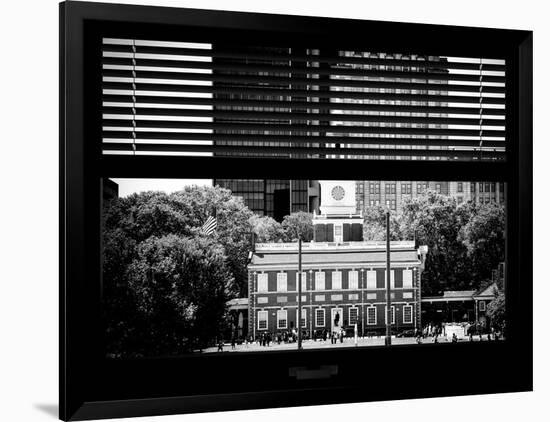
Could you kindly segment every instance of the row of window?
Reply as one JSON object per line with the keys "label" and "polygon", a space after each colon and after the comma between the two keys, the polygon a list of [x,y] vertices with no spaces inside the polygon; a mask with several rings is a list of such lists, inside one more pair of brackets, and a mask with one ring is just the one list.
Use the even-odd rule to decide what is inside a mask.
{"label": "row of window", "polygon": [[[380,183],[369,183],[369,195],[379,195],[381,192]],[[398,184],[394,183],[385,183],[385,195],[391,194],[395,195],[397,192],[396,188]],[[428,182],[417,182],[416,188],[417,194],[425,193],[428,189]],[[401,183],[401,194],[412,194],[412,183]],[[442,190],[442,183],[435,183],[435,191],[440,194]],[[462,183],[459,183],[459,192],[462,192]],[[362,193],[362,188],[360,188],[360,193]]]}
{"label": "row of window", "polygon": [[[288,329],[288,310],[277,310],[276,315],[277,321],[276,325],[277,329]],[[314,318],[316,328],[322,328],[326,327],[326,309],[315,309]],[[370,306],[366,308],[366,325],[377,325],[377,306]],[[413,305],[404,305],[402,308],[402,323],[410,325],[413,321]],[[268,330],[268,311],[258,311],[258,315],[257,326],[259,330]],[[348,316],[349,326],[358,323],[359,308],[351,306],[348,310]],[[307,329],[307,309],[302,309],[302,314],[300,320],[300,326]],[[391,306],[391,324],[395,324],[395,306]],[[387,307],[384,307],[385,324],[387,322]],[[298,310],[296,310],[296,318],[298,315]]]}
{"label": "row of window", "polygon": [[[348,289],[353,290],[359,289],[359,273],[356,269],[348,272]],[[268,273],[258,273],[257,278],[257,292],[268,292]],[[287,272],[279,272],[277,275],[277,292],[284,292],[288,291]],[[322,270],[315,273],[315,290],[326,290],[325,274]],[[342,290],[342,271],[332,271],[332,290]],[[367,276],[366,285],[367,289],[377,289],[377,276],[375,270],[366,271]],[[403,288],[412,288],[413,283],[412,270],[403,270]],[[302,272],[302,281],[301,283],[302,291],[307,291],[307,272]],[[390,278],[390,287],[395,288],[395,271],[391,269]],[[383,289],[385,286],[386,276],[384,276],[384,284]]]}
{"label": "row of window", "polygon": [[[334,294],[329,296],[322,294],[318,294],[313,296],[313,301],[318,302],[324,302],[328,300],[333,301],[344,301],[344,294]],[[276,296],[276,303],[287,303],[290,297],[284,296]],[[359,300],[359,293],[351,293],[347,295],[349,301],[355,301]],[[368,293],[364,296],[366,300],[377,300],[377,293]],[[268,297],[265,296],[257,298],[257,304],[265,304],[269,303]],[[413,299],[413,292],[403,292],[402,297],[404,299]],[[307,296],[302,296],[302,302],[307,302]],[[391,293],[391,299],[395,299],[395,293]],[[290,300],[292,301],[294,300],[293,296]],[[298,301],[298,297],[296,297],[296,302]]]}

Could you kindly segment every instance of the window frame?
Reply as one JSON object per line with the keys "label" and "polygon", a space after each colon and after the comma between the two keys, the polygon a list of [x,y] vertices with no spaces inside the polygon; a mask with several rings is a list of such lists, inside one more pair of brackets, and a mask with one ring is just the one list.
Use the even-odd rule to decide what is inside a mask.
{"label": "window frame", "polygon": [[[278,309],[276,312],[276,324],[277,330],[288,329],[289,322],[288,319],[288,310],[286,309]],[[284,326],[281,326],[281,321],[284,321]],[[280,315],[283,314],[284,312],[284,318],[281,318]]]}
{"label": "window frame", "polygon": [[[482,388],[484,392],[526,391],[532,388],[532,333],[518,328],[532,326],[532,32],[526,31],[429,25],[196,10],[190,9],[68,2],[60,4],[60,334],[60,415],[61,419],[133,415],[147,410],[163,414],[193,411],[205,407],[173,377],[185,368],[186,373],[211,367],[212,359],[191,357],[172,360],[175,369],[171,375],[158,369],[166,364],[160,359],[143,364],[110,365],[108,371],[102,354],[100,249],[101,177],[139,178],[257,178],[322,179],[336,174],[343,180],[407,180],[413,173],[416,180],[442,180],[443,174],[459,180],[506,182],[508,240],[510,249],[506,260],[507,288],[507,311],[511,319],[507,341],[497,345],[475,344],[475,351],[497,348],[503,352],[494,354],[505,370],[485,382]],[[510,76],[507,99],[508,162],[504,163],[483,163],[373,161],[367,166],[359,160],[320,161],[295,159],[292,166],[281,166],[281,160],[254,160],[217,157],[214,161],[208,157],[102,157],[96,143],[100,133],[101,97],[96,88],[102,83],[92,71],[102,59],[98,54],[91,54],[101,36],[144,38],[157,35],[165,39],[178,41],[183,29],[191,26],[197,31],[215,36],[226,30],[240,31],[248,36],[252,33],[266,40],[293,39],[327,41],[345,41],[360,33],[380,51],[393,47],[436,54],[440,50],[466,57],[467,52],[491,53],[508,61]],[[471,392],[471,387],[455,380],[452,387],[445,379],[435,387],[421,380],[412,392],[405,388],[398,398],[411,398],[418,394],[435,395]],[[365,390],[360,399],[369,399],[374,392],[364,385],[356,386],[353,379],[345,376],[351,371],[341,370],[336,377],[338,383]],[[277,371],[288,370],[285,359],[270,356],[271,362],[264,378],[267,385]],[[171,399],[170,409],[166,409],[166,397],[155,387],[158,373],[164,373],[163,385]],[[396,398],[393,387],[383,382],[377,386],[379,396]],[[328,389],[317,394],[316,400],[345,396]],[[210,387],[197,376],[193,388],[203,388],[204,397],[208,397]],[[210,400],[209,410],[228,408],[222,401]],[[511,356],[520,357],[518,365],[506,365]],[[304,396],[296,402],[313,404],[315,400]],[[119,398],[131,391],[137,394],[122,402]],[[285,401],[273,397],[271,404],[282,405]],[[359,359],[350,359],[338,365],[355,364]],[[246,400],[234,406],[246,409]],[[249,402],[258,396],[244,394]],[[445,357],[458,353],[450,349]],[[414,361],[425,362],[419,354]],[[360,349],[370,356],[374,351]],[[132,378],[134,373],[140,373],[140,379]],[[396,347],[395,356],[402,356]]]}
{"label": "window frame", "polygon": [[[315,311],[315,327],[317,328],[326,327],[326,310],[323,308],[316,308]],[[323,314],[323,321],[322,325],[319,325],[318,323],[319,319],[318,318],[319,312],[322,312]]]}
{"label": "window frame", "polygon": [[[359,273],[361,273],[357,270],[350,270],[348,273],[348,290],[358,290],[359,288]],[[353,275],[353,281],[352,278],[352,273]],[[352,285],[353,282],[353,287]]]}
{"label": "window frame", "polygon": [[[348,309],[348,325],[349,325],[353,326],[356,322],[358,325],[359,321],[359,308],[356,306],[350,306]],[[351,314],[352,310],[355,311],[356,315],[355,316],[355,323],[352,323],[352,316]]]}
{"label": "window frame", "polygon": [[[412,324],[414,319],[413,316],[413,305],[409,305],[403,305],[402,310],[402,323],[405,324]],[[411,310],[410,311],[410,319],[408,322],[405,318],[406,314],[405,313],[405,309]]]}
{"label": "window frame", "polygon": [[288,276],[287,272],[283,271],[284,272],[277,272],[277,292],[288,292]]}
{"label": "window frame", "polygon": [[[257,325],[257,329],[262,331],[266,330],[266,332],[269,328],[269,312],[265,310],[259,310],[257,313],[257,320],[258,318]],[[260,322],[264,322],[264,320],[266,325],[265,328],[260,328]],[[261,318],[260,319],[260,314],[265,315],[265,320]]]}
{"label": "window frame", "polygon": [[[342,290],[343,283],[342,282],[342,271],[340,270],[333,270],[331,274],[331,290]],[[338,274],[338,287],[335,287],[335,275]]]}
{"label": "window frame", "polygon": [[[369,306],[365,307],[366,311],[366,325],[371,325],[369,326],[376,325],[377,325],[377,317],[378,319],[377,311],[377,307],[374,305]],[[374,311],[373,320],[373,322],[369,322],[371,321],[371,316],[369,313],[370,311]]]}
{"label": "window frame", "polygon": [[[324,271],[316,271],[315,274],[315,291],[325,291],[326,289],[326,276]],[[322,282],[322,288],[318,288],[320,287]]]}
{"label": "window frame", "polygon": [[[268,273],[257,273],[257,281],[256,292],[258,293],[262,293],[269,292],[269,278]],[[260,281],[261,281],[262,289],[260,289]],[[263,280],[260,280],[260,275],[262,279]],[[265,285],[265,289],[263,288]]]}

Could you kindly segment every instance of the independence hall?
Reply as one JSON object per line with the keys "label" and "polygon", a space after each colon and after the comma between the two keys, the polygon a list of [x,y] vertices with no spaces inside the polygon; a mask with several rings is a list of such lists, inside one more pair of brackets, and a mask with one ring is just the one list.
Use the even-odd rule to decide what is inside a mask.
{"label": "independence hall", "polygon": [[[356,329],[359,336],[385,333],[386,322],[386,242],[363,241],[363,216],[356,213],[355,182],[321,181],[321,213],[313,216],[314,240],[302,245],[302,313],[299,326],[306,337],[315,338],[335,332],[344,331],[352,335]],[[264,333],[292,332],[298,329],[298,242],[257,244],[249,266],[248,334],[257,337]],[[421,275],[425,253],[421,254],[412,241],[391,242],[390,250],[391,328],[395,332],[420,328],[420,295]]]}

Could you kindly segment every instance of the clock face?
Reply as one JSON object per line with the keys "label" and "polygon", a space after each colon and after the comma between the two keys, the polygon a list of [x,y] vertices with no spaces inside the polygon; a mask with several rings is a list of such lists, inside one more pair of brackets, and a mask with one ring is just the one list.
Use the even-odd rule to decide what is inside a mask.
{"label": "clock face", "polygon": [[331,193],[332,197],[336,200],[339,201],[343,199],[345,194],[345,191],[343,187],[338,185],[338,186],[333,187],[332,191],[331,189]]}

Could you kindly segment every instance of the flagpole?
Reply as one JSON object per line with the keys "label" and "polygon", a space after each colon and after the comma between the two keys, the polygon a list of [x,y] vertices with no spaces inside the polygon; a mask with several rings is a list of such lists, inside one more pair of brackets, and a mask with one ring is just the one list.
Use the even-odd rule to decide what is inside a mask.
{"label": "flagpole", "polygon": [[386,260],[386,328],[385,345],[391,345],[391,293],[390,284],[391,280],[390,257],[390,212],[391,211],[387,210],[386,215],[386,253],[387,251]]}
{"label": "flagpole", "polygon": [[298,294],[298,314],[297,318],[298,332],[298,350],[302,350],[302,333],[301,326],[302,304],[302,240],[300,236],[298,239],[298,290],[297,288]]}

